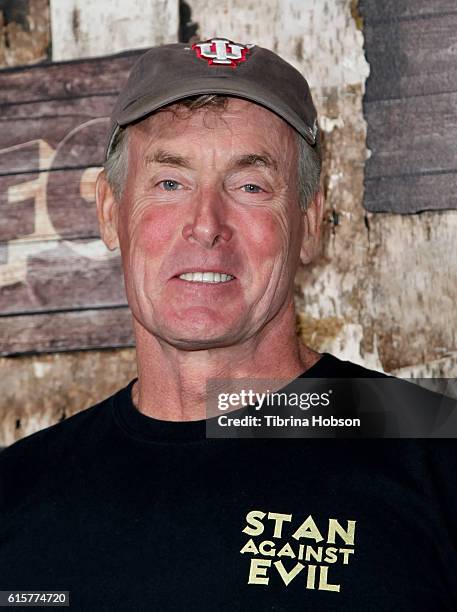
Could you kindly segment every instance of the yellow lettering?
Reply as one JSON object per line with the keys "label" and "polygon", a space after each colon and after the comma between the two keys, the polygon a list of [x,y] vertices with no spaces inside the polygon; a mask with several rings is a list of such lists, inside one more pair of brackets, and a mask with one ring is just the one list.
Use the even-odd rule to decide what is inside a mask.
{"label": "yellow lettering", "polygon": [[274,564],[278,571],[283,581],[286,586],[300,573],[305,566],[298,562],[293,569],[289,572],[287,572],[281,560],[274,563]]}
{"label": "yellow lettering", "polygon": [[354,545],[355,527],[356,521],[352,520],[348,520],[346,529],[341,525],[337,519],[329,519],[328,538],[328,543],[334,544],[336,540],[335,539],[337,534],[342,538],[345,544],[350,545]]}
{"label": "yellow lettering", "polygon": [[308,565],[308,571],[306,587],[308,589],[315,589],[315,585],[316,567],[315,565]]}
{"label": "yellow lettering", "polygon": [[337,561],[337,557],[338,549],[334,547],[328,547],[326,550],[326,555],[324,559],[324,562],[329,563],[334,563]]}
{"label": "yellow lettering", "polygon": [[266,556],[275,556],[275,553],[274,542],[266,540],[262,542],[259,546],[259,553]]}
{"label": "yellow lettering", "polygon": [[306,554],[305,559],[306,561],[310,561],[312,556],[314,561],[321,562],[322,560],[322,554],[323,548],[318,546],[317,551],[310,546],[306,546]]}
{"label": "yellow lettering", "polygon": [[340,592],[340,585],[328,584],[328,566],[321,566],[320,569],[319,584],[318,589],[321,590]]}
{"label": "yellow lettering", "polygon": [[282,538],[282,526],[285,521],[289,522],[293,519],[291,514],[287,514],[268,512],[268,519],[275,520],[275,524],[273,536],[275,538]]}
{"label": "yellow lettering", "polygon": [[285,556],[287,556],[293,558],[296,556],[293,551],[290,544],[286,543],[280,550],[277,554],[278,557]]}
{"label": "yellow lettering", "polygon": [[311,515],[309,515],[302,524],[295,532],[292,537],[298,540],[301,538],[307,538],[314,539],[317,543],[324,539],[321,534]]}
{"label": "yellow lettering", "polygon": [[249,575],[248,584],[259,584],[268,585],[269,579],[266,575],[267,571],[267,568],[271,566],[271,560],[261,559],[251,559],[251,562]]}
{"label": "yellow lettering", "polygon": [[264,526],[261,520],[266,516],[266,513],[258,510],[254,510],[249,512],[246,516],[246,521],[248,524],[242,531],[247,534],[252,536],[256,536],[262,534],[264,530]]}
{"label": "yellow lettering", "polygon": [[254,554],[254,555],[258,553],[258,550],[253,540],[251,538],[243,547],[240,551],[241,554],[248,553]]}
{"label": "yellow lettering", "polygon": [[355,550],[351,549],[341,548],[340,547],[339,552],[343,554],[343,564],[348,564],[349,560],[348,558],[349,554],[353,554]]}

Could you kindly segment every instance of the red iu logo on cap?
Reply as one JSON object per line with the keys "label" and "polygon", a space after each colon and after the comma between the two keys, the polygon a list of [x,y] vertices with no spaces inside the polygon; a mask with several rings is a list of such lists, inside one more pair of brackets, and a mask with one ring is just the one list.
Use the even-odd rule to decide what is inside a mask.
{"label": "red iu logo on cap", "polygon": [[249,51],[254,45],[244,45],[230,41],[226,39],[221,39],[215,38],[207,41],[196,43],[191,46],[195,50],[199,58],[207,60],[209,65],[220,65],[236,67],[241,62],[246,61],[246,56]]}

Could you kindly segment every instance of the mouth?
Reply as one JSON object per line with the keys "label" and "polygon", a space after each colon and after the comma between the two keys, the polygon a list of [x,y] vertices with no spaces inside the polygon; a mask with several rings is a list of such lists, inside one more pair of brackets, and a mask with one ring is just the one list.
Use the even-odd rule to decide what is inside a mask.
{"label": "mouth", "polygon": [[196,283],[219,284],[227,283],[235,279],[235,277],[229,274],[221,272],[194,272],[190,271],[178,275],[174,277],[184,281]]}

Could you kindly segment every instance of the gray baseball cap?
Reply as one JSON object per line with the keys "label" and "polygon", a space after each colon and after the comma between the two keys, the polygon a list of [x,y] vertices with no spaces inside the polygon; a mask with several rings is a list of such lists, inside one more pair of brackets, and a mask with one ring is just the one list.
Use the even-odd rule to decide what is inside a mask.
{"label": "gray baseball cap", "polygon": [[217,94],[238,97],[254,102],[274,112],[294,128],[313,147],[316,143],[318,128],[316,112],[308,84],[299,71],[272,51],[252,44],[236,43],[224,38],[214,38],[193,44],[176,43],[153,47],[139,57],[132,69],[127,82],[120,93],[113,110],[110,135],[106,152],[108,156],[119,129],[145,118],[153,112],[187,97],[204,94]]}

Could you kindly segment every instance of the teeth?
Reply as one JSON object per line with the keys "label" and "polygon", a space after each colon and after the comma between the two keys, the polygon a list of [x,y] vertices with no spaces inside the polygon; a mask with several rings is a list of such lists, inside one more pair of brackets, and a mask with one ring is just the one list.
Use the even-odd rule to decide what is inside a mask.
{"label": "teeth", "polygon": [[214,272],[190,272],[179,275],[180,279],[192,282],[218,283],[222,283],[227,282],[233,279],[234,277],[230,275],[222,273]]}

